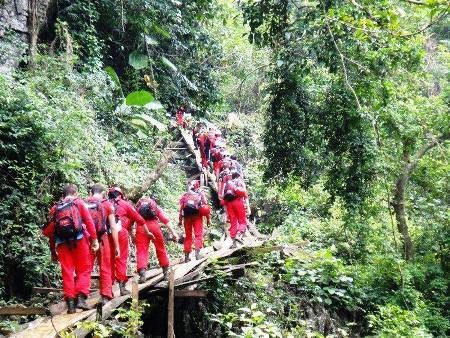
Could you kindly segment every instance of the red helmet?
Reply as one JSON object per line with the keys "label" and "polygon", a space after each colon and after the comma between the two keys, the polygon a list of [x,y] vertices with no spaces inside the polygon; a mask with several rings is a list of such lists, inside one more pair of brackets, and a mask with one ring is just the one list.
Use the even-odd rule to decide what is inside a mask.
{"label": "red helmet", "polygon": [[[118,195],[115,193],[119,193],[123,198],[123,193],[121,189],[119,187],[113,186],[112,188],[111,186],[108,192],[108,196],[111,198],[115,198]],[[116,196],[114,196],[115,194]]]}

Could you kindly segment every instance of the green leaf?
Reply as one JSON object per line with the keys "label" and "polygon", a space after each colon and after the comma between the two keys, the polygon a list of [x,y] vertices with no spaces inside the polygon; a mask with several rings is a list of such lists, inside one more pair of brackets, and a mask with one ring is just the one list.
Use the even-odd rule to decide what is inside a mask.
{"label": "green leaf", "polygon": [[118,76],[115,70],[110,66],[109,66],[105,68],[105,72],[109,75],[112,81],[119,87],[121,87],[120,81]]}
{"label": "green leaf", "polygon": [[129,58],[128,61],[131,66],[137,70],[142,69],[148,66],[148,59],[147,55],[145,55],[137,51],[133,51],[133,52],[129,54]]}
{"label": "green leaf", "polygon": [[141,127],[145,127],[143,128],[147,127],[147,125],[144,120],[138,119],[131,119],[130,122],[135,125]]}
{"label": "green leaf", "polygon": [[153,96],[150,92],[143,90],[139,90],[141,91],[136,91],[129,94],[127,96],[125,100],[126,104],[129,105],[144,106],[149,103],[155,100]]}
{"label": "green leaf", "polygon": [[165,57],[163,56],[162,55],[161,60],[168,68],[169,68],[173,71],[176,72],[178,71],[177,67],[170,61]]}
{"label": "green leaf", "polygon": [[332,304],[332,300],[330,298],[326,298],[324,301],[327,305],[331,305]]}

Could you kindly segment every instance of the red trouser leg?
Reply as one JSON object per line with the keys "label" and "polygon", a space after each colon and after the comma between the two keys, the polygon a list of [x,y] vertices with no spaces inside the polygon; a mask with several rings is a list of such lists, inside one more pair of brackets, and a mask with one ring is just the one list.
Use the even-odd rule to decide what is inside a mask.
{"label": "red trouser leg", "polygon": [[111,263],[111,252],[109,239],[107,234],[104,234],[101,239],[100,246],[99,250],[97,254],[97,259],[99,266],[99,271],[100,277],[99,282],[100,294],[109,298],[113,298],[112,289]]}
{"label": "red trouser leg", "polygon": [[192,249],[192,241],[193,221],[193,217],[191,216],[187,216],[189,217],[184,217],[185,241],[184,239],[184,252],[186,253],[190,253]]}
{"label": "red trouser leg", "polygon": [[115,253],[115,244],[113,238],[111,234],[108,234],[107,238],[108,238],[110,250],[110,261],[111,259],[110,266],[110,272],[111,284],[113,285],[115,281],[115,258],[116,260]]}
{"label": "red trouser leg", "polygon": [[157,221],[153,221],[148,224],[147,225],[149,230],[155,237],[154,241],[153,242],[158,260],[159,264],[161,267],[165,267],[169,266],[169,260],[166,249],[163,234],[159,225]]}
{"label": "red trouser leg", "polygon": [[226,210],[227,214],[230,224],[229,230],[230,236],[233,240],[235,238],[238,230],[238,218],[236,208],[234,204],[232,203],[235,201],[227,201],[226,204]]}
{"label": "red trouser leg", "polygon": [[129,251],[129,247],[128,232],[124,227],[119,231],[118,236],[119,240],[119,244],[121,255],[120,257],[115,259],[115,272],[116,280],[120,282],[125,282],[128,280],[127,273],[127,262]]}
{"label": "red trouser leg", "polygon": [[195,238],[195,248],[197,249],[201,249],[203,246],[203,221],[202,217],[195,217],[195,221],[193,225]]}
{"label": "red trouser leg", "polygon": [[87,239],[84,237],[77,241],[76,247],[72,250],[72,254],[74,265],[76,278],[75,279],[75,291],[76,295],[82,293],[87,296],[89,295],[89,292],[91,281],[90,282],[92,267],[92,259],[89,244]]}
{"label": "red trouser leg", "polygon": [[236,198],[236,207],[238,223],[238,232],[242,232],[243,233],[246,231],[247,227],[247,219],[246,210],[244,202],[242,198],[238,198],[237,200]]}
{"label": "red trouser leg", "polygon": [[137,266],[137,270],[143,269],[147,269],[149,261],[149,247],[150,239],[147,234],[143,230],[139,230],[140,228],[137,230],[136,237],[136,244]]}
{"label": "red trouser leg", "polygon": [[70,298],[75,298],[76,296],[74,275],[75,269],[73,257],[72,252],[67,243],[63,243],[56,246],[56,250],[58,255],[58,260],[61,266],[63,286],[64,296],[65,299]]}

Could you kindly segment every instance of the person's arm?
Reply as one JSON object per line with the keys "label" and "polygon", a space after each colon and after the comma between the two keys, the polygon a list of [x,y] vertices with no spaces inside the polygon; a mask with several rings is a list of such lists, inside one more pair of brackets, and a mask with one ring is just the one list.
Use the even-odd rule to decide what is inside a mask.
{"label": "person's arm", "polygon": [[49,217],[49,222],[43,227],[42,231],[43,235],[49,238],[49,244],[51,255],[51,260],[53,261],[57,261],[56,245],[55,230],[55,223],[53,217],[57,206],[53,206],[50,212]]}
{"label": "person's arm", "polygon": [[110,214],[108,217],[109,225],[110,223],[111,233],[115,248],[115,255],[116,257],[120,257],[121,253],[120,254],[120,249],[118,237],[118,230],[114,214]]}
{"label": "person's arm", "polygon": [[127,203],[127,212],[129,217],[135,222],[136,222],[136,226],[142,226],[148,237],[154,239],[154,236],[148,229],[144,219],[142,217],[131,204]]}
{"label": "person's arm", "polygon": [[179,202],[180,206],[179,213],[179,219],[178,226],[180,226],[181,227],[183,219],[183,201],[184,197],[182,197]]}
{"label": "person's arm", "polygon": [[164,224],[164,225],[168,230],[171,235],[173,240],[176,242],[178,241],[178,236],[177,234],[169,224],[169,219],[164,213],[162,209],[158,207],[157,210],[156,215],[160,222]]}

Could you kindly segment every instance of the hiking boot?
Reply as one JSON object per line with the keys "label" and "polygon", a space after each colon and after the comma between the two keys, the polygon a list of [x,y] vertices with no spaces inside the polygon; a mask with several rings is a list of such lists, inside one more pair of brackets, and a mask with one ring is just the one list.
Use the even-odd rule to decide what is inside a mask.
{"label": "hiking boot", "polygon": [[146,280],[146,270],[144,269],[140,269],[138,273],[139,273],[139,278],[138,283],[141,284],[145,282]]}
{"label": "hiking boot", "polygon": [[82,293],[81,292],[78,296],[76,307],[77,308],[84,310],[89,310],[90,308],[87,303],[86,300],[87,300],[87,296]]}
{"label": "hiking boot", "polygon": [[119,285],[120,295],[122,296],[131,294],[131,292],[130,291],[126,289],[125,285],[126,283],[122,281],[118,283],[120,284]]}
{"label": "hiking boot", "polygon": [[237,248],[237,240],[235,237],[233,240],[232,246],[231,244],[230,249],[234,249]]}
{"label": "hiking boot", "polygon": [[68,298],[66,299],[67,309],[68,307],[67,313],[70,314],[76,313],[75,302],[74,298]]}
{"label": "hiking boot", "polygon": [[162,266],[163,276],[163,280],[167,280],[168,274],[168,266],[164,266],[163,268]]}
{"label": "hiking boot", "polygon": [[239,233],[238,233],[235,239],[233,240],[235,240],[241,244],[244,244],[243,239],[243,233],[241,232]]}
{"label": "hiking boot", "polygon": [[198,260],[202,258],[202,255],[200,255],[200,249],[196,249],[195,252],[195,256],[197,261]]}
{"label": "hiking boot", "polygon": [[112,299],[106,296],[101,296],[101,303],[102,307],[106,305],[106,304]]}
{"label": "hiking boot", "polygon": [[185,263],[187,263],[191,260],[189,256],[190,253],[185,253]]}

